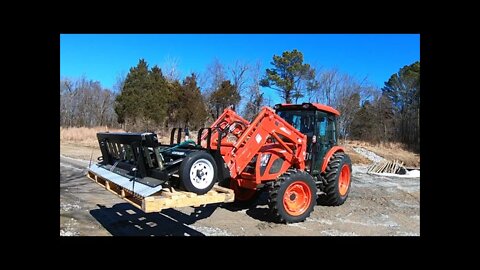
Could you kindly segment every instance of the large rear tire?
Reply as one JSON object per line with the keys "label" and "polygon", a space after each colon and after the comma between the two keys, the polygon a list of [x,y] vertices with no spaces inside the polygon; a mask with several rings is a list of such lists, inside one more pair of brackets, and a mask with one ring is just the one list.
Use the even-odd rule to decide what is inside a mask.
{"label": "large rear tire", "polygon": [[289,169],[288,171],[281,175],[273,185],[269,192],[269,206],[277,222],[288,223],[302,222],[310,215],[314,208],[317,196],[317,189],[313,177],[304,171],[299,171],[295,169]]}
{"label": "large rear tire", "polygon": [[343,204],[346,200],[349,194],[351,185],[351,176],[352,168],[351,161],[348,155],[343,152],[336,152],[333,156],[327,166],[324,176],[326,180],[326,185],[324,189],[325,194],[319,197],[319,204],[327,206],[338,206]]}
{"label": "large rear tire", "polygon": [[182,162],[179,169],[179,174],[180,180],[184,188],[188,191],[193,192],[200,195],[208,192],[212,188],[215,183],[217,179],[217,167],[215,162],[213,158],[209,153],[201,151],[197,151],[189,154]]}

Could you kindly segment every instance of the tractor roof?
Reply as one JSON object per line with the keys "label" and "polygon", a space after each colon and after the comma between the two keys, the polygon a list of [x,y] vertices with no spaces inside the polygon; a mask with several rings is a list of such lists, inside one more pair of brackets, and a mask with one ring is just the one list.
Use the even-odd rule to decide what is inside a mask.
{"label": "tractor roof", "polygon": [[279,105],[282,107],[301,107],[306,108],[303,106],[313,106],[317,109],[321,111],[325,111],[336,115],[338,116],[341,114],[337,110],[329,106],[317,103],[304,103],[300,104],[276,104]]}

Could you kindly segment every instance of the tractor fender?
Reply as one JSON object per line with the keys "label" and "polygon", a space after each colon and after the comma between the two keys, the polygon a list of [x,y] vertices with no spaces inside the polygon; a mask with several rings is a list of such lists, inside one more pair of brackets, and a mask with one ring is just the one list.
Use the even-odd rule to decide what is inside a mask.
{"label": "tractor fender", "polygon": [[345,152],[345,151],[344,147],[338,146],[334,146],[325,154],[323,162],[321,167],[321,171],[319,172],[325,172],[326,169],[329,161],[333,155],[337,152]]}

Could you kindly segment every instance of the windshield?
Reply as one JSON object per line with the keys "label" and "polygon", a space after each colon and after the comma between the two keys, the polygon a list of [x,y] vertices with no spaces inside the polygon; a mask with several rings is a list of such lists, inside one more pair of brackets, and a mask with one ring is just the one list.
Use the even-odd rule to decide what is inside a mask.
{"label": "windshield", "polygon": [[304,134],[310,135],[313,134],[315,122],[315,111],[311,110],[285,110],[281,111],[277,111],[277,114],[298,130]]}

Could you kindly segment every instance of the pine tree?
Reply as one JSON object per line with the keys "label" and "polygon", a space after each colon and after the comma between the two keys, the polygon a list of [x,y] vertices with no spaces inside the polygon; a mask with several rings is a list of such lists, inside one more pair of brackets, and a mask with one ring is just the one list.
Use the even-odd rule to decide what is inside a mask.
{"label": "pine tree", "polygon": [[271,63],[274,67],[271,69],[266,69],[266,75],[260,82],[261,87],[268,87],[273,89],[280,93],[280,96],[284,99],[286,103],[292,103],[294,100],[297,104],[298,99],[303,97],[307,88],[316,87],[314,82],[315,74],[315,70],[308,64],[303,63],[304,59],[303,54],[295,49],[292,51],[284,51],[281,56],[274,55]]}
{"label": "pine tree", "polygon": [[150,122],[151,120],[157,127],[162,125],[165,118],[167,114],[168,94],[168,88],[166,83],[166,79],[163,75],[161,70],[158,66],[154,66],[149,73],[149,83],[144,99],[145,107],[144,116],[149,123],[148,127],[152,129]]}
{"label": "pine tree", "polygon": [[396,137],[399,141],[404,143],[412,149],[412,150],[419,151],[420,145],[420,128],[419,124],[420,106],[420,62],[418,61],[408,66],[405,66],[396,73],[391,76],[382,89],[383,93],[390,99],[393,104],[395,109],[396,131]]}
{"label": "pine tree", "polygon": [[137,131],[155,130],[162,125],[167,115],[167,107],[171,97],[169,87],[167,81],[159,67],[155,66],[149,71],[148,65],[144,59],[140,59],[136,67],[132,67],[126,77],[121,93],[117,96],[115,109],[120,123],[126,123],[126,129]]}
{"label": "pine tree", "polygon": [[230,80],[226,80],[221,83],[219,88],[211,94],[210,98],[210,102],[214,107],[214,112],[216,115],[216,117],[222,113],[224,109],[230,106],[237,107],[241,99],[241,97],[238,91],[237,87],[231,84]]}
{"label": "pine tree", "polygon": [[135,126],[139,118],[142,118],[145,108],[145,93],[147,92],[149,75],[148,69],[148,65],[144,59],[140,59],[136,67],[132,67],[127,75],[123,88],[120,94],[117,96],[115,109],[120,121],[124,121],[127,126],[128,130],[131,124]]}
{"label": "pine tree", "polygon": [[206,105],[201,93],[200,89],[197,84],[197,79],[194,73],[187,77],[183,81],[181,85],[177,82],[174,82],[171,86],[172,99],[168,108],[169,118],[169,122],[175,125],[183,128],[187,127],[194,130],[204,126],[207,116]]}

